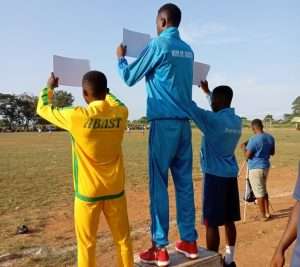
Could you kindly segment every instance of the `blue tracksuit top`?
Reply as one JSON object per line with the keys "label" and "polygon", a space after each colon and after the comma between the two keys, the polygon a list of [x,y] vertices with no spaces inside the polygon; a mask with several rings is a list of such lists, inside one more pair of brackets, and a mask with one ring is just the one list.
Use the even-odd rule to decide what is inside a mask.
{"label": "blue tracksuit top", "polygon": [[242,122],[240,117],[236,115],[233,108],[228,108],[215,112],[205,110],[199,107],[193,102],[189,111],[191,118],[202,132],[203,136],[201,148],[201,162],[202,172],[221,177],[237,177],[238,173],[238,166],[235,155],[235,150],[241,135],[242,129]]}
{"label": "blue tracksuit top", "polygon": [[184,110],[191,105],[192,97],[192,86],[193,70],[194,54],[190,46],[181,40],[178,29],[174,27],[170,27],[165,30],[157,37],[151,40],[147,46],[141,54],[132,64],[128,64],[127,60],[124,58],[119,59],[118,66],[119,72],[121,77],[128,86],[132,86],[144,77],[146,78],[146,87],[148,96],[147,101],[147,114],[148,120],[167,119],[188,119],[188,116]]}

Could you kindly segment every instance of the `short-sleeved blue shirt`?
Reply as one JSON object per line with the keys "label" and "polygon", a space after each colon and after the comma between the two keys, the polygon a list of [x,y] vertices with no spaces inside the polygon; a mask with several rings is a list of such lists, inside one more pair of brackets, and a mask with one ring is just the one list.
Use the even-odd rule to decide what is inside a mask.
{"label": "short-sleeved blue shirt", "polygon": [[267,133],[260,133],[262,134],[257,134],[249,139],[249,141],[246,147],[247,151],[249,151],[253,154],[252,158],[248,160],[248,165],[250,170],[253,169],[266,169],[270,167],[270,157],[273,152],[275,148],[275,141],[272,135],[271,135]]}
{"label": "short-sleeved blue shirt", "polygon": [[[291,267],[299,267],[300,259],[300,218],[298,218],[298,223],[297,238],[296,245],[294,251]],[[298,201],[300,201],[300,160],[299,162],[298,180],[297,182],[294,193],[294,198]]]}

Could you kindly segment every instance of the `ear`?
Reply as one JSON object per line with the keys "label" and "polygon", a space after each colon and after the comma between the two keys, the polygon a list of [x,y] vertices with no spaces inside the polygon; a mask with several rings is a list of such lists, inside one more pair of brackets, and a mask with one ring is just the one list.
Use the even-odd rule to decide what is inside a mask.
{"label": "ear", "polygon": [[167,25],[167,20],[165,18],[161,18],[161,22],[162,28],[165,28]]}
{"label": "ear", "polygon": [[85,88],[83,91],[83,95],[87,97],[88,95],[87,91],[86,90]]}

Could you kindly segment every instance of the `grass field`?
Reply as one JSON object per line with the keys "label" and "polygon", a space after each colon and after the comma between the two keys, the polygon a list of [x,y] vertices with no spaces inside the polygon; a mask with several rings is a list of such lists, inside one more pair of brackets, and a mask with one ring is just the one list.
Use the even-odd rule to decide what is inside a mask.
{"label": "grass field", "polygon": [[[56,243],[63,242],[67,244],[74,243],[73,233],[68,233],[69,238],[43,232],[49,220],[55,220],[55,212],[64,212],[68,219],[72,221],[72,204],[73,198],[71,166],[71,148],[69,135],[63,131],[56,133],[22,133],[0,134],[0,218],[0,255],[9,252],[15,252],[27,248],[42,246],[50,247]],[[126,164],[127,186],[127,196],[141,185],[146,187],[147,181],[147,136],[139,133],[126,134],[124,142],[124,152]],[[289,169],[295,172],[300,158],[300,132],[293,129],[274,129],[269,131],[275,136],[277,143],[277,154],[273,161],[273,166],[280,169]],[[194,156],[194,180],[200,179],[199,158],[199,149],[201,138],[199,130],[193,130]],[[21,224],[27,224],[32,231],[30,237],[15,235],[16,227]],[[31,266],[64,266],[54,262],[62,260],[52,258],[52,263],[35,261]],[[251,134],[250,129],[245,129],[241,140],[246,140]],[[62,261],[72,263],[74,254],[66,255]],[[240,163],[243,159],[239,150],[237,154]]]}

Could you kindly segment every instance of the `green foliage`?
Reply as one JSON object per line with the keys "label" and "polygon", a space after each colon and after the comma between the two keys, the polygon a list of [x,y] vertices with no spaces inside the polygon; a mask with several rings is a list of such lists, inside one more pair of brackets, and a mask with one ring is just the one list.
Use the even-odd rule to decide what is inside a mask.
{"label": "green foliage", "polygon": [[18,96],[10,94],[0,94],[0,115],[2,116],[4,124],[8,126],[9,129],[13,130],[19,127],[23,126],[27,129],[29,124],[33,119],[34,115],[34,101],[33,97],[25,94]]}
{"label": "green foliage", "polygon": [[5,121],[0,119],[0,128],[3,127],[7,127],[7,125]]}
{"label": "green foliage", "polygon": [[141,118],[137,120],[133,120],[131,123],[133,124],[146,125],[148,124],[148,120],[146,116],[145,116],[141,117]]}
{"label": "green foliage", "polygon": [[293,114],[284,114],[283,117],[284,122],[288,122],[291,121],[292,117],[293,119]]}
{"label": "green foliage", "polygon": [[273,115],[269,114],[268,114],[264,117],[264,121],[274,121]]}
{"label": "green foliage", "polygon": [[19,115],[21,119],[23,127],[24,126],[28,130],[30,123],[31,125],[35,123],[37,119],[36,110],[37,97],[28,95],[27,94],[23,94],[17,97],[19,99],[20,103],[20,113]]}
{"label": "green foliage", "polygon": [[241,117],[243,127],[249,127],[251,122],[249,121],[247,117]]}
{"label": "green foliage", "polygon": [[[36,114],[36,108],[38,100],[38,97],[26,94],[26,93],[20,95],[8,94],[4,94],[0,93],[0,109],[1,123],[1,127],[6,127],[11,130],[28,130],[29,128],[33,128],[38,124],[49,124],[45,121]],[[74,98],[71,93],[66,92],[59,89],[55,94],[53,105],[59,107],[71,106],[74,102]]]}
{"label": "green foliage", "polygon": [[56,107],[60,107],[60,108],[68,106],[72,106],[73,102],[74,102],[74,98],[72,94],[62,90],[56,90],[55,93],[53,101],[53,105]]}
{"label": "green foliage", "polygon": [[293,101],[292,105],[293,115],[295,116],[299,116],[300,114],[300,96],[299,96]]}

